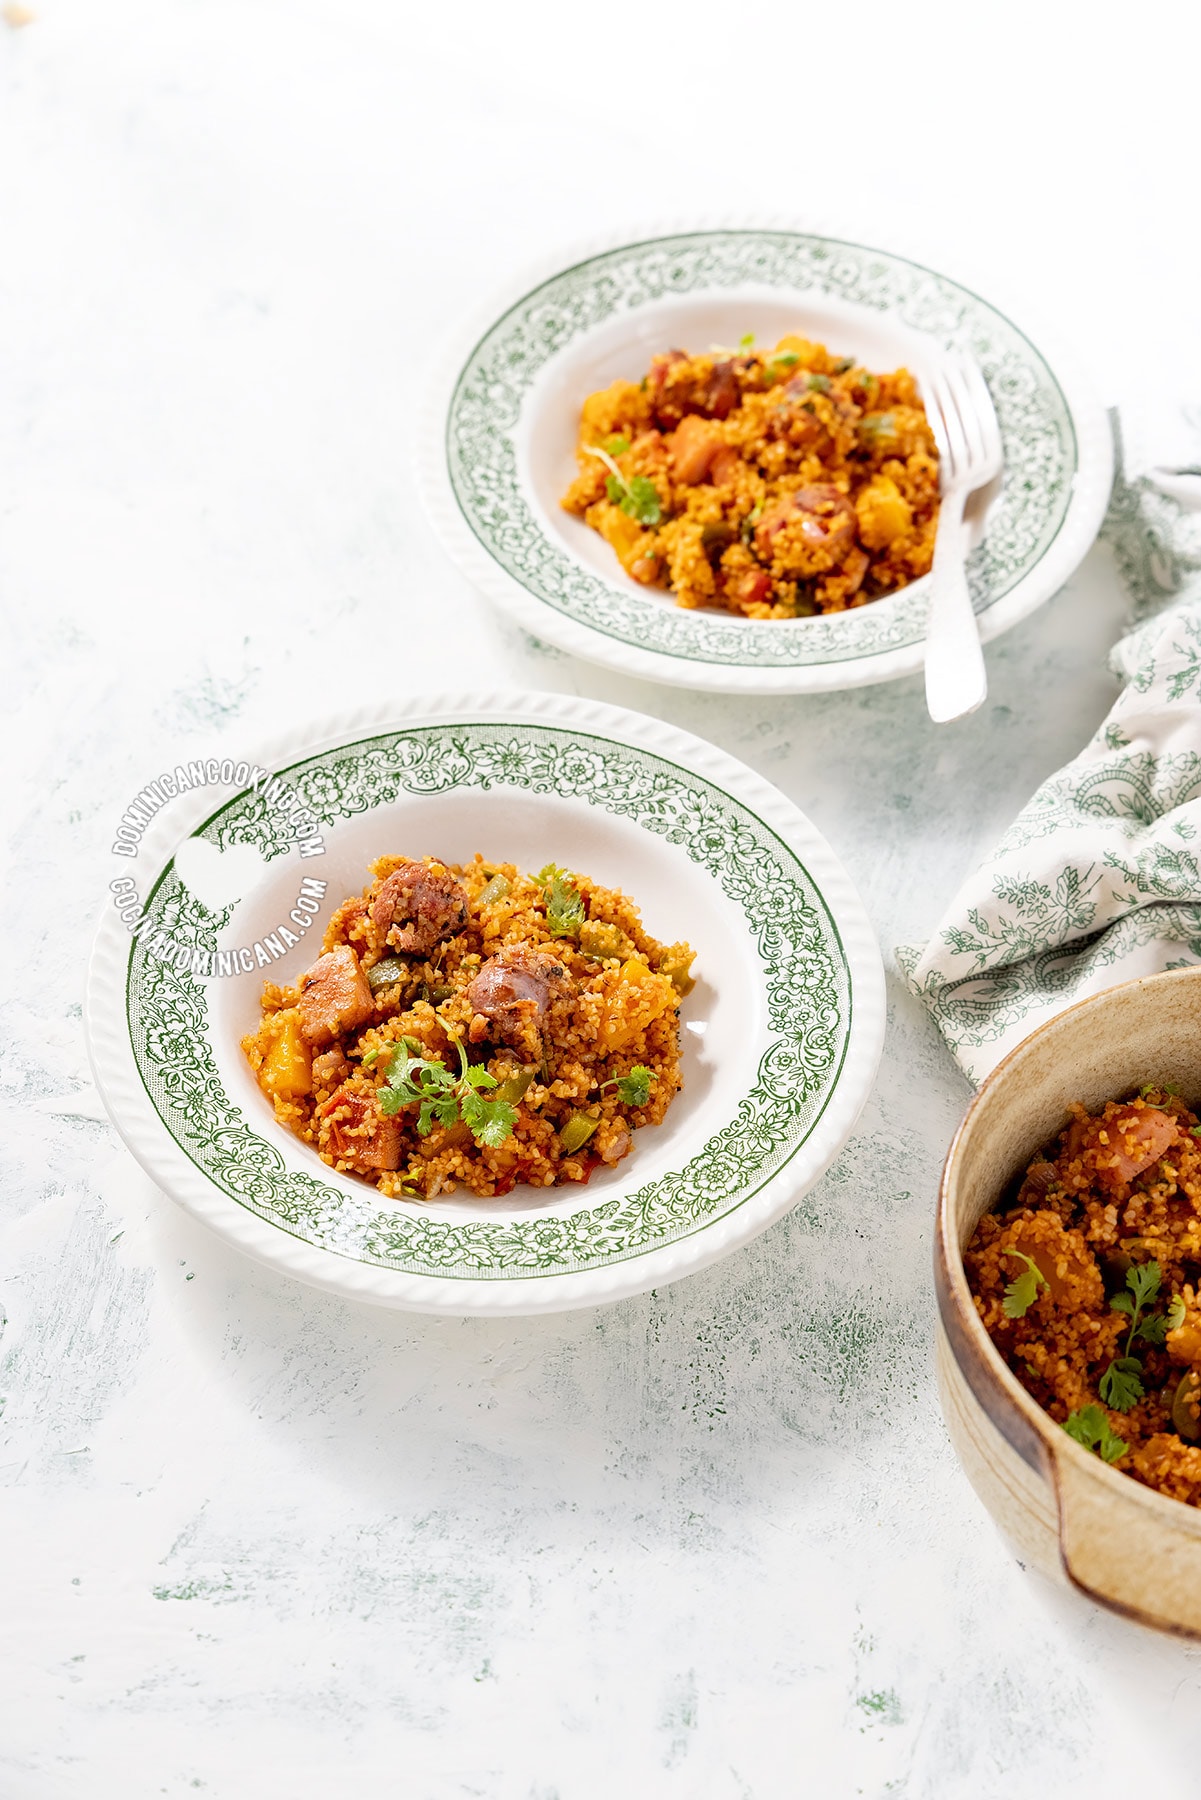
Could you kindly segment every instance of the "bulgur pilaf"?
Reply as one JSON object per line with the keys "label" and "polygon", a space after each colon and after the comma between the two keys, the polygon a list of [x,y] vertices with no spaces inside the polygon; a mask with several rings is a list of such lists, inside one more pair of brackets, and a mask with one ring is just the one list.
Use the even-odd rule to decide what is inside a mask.
{"label": "bulgur pilaf", "polygon": [[800,336],[788,335],[771,351],[754,350],[748,338],[735,350],[692,355],[677,349],[656,356],[642,381],[619,380],[584,401],[577,454],[580,472],[560,503],[603,536],[634,581],[671,590],[683,608],[711,607],[755,619],[786,619],[847,610],[902,588],[931,568],[939,507],[939,456],[914,379],[905,368],[881,376]]}
{"label": "bulgur pilaf", "polygon": [[361,1176],[391,1198],[432,1199],[461,1185],[480,1197],[505,1195],[521,1181],[536,1187],[586,1181],[598,1166],[617,1164],[632,1149],[632,1131],[662,1121],[680,1085],[679,1006],[692,987],[693,952],[685,942],[665,946],[647,934],[632,900],[585,877],[549,865],[535,877],[478,856],[466,866],[387,854],[371,865],[371,884],[338,907],[325,933],[322,955],[293,988],[265,985],[260,1028],[241,1045],[279,1120],[335,1169]]}
{"label": "bulgur pilaf", "polygon": [[1174,1092],[1151,1084],[1127,1101],[1110,1101],[1095,1115],[1074,1104],[1068,1126],[1052,1150],[1032,1162],[1008,1208],[983,1216],[963,1259],[977,1309],[991,1338],[1028,1393],[1074,1437],[1123,1472],[1168,1496],[1197,1506],[1201,1501],[1201,1121]]}

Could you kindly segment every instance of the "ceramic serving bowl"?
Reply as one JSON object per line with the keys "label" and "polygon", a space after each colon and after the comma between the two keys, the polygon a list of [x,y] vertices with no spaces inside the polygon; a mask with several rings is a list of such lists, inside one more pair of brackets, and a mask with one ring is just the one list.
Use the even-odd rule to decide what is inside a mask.
{"label": "ceramic serving bowl", "polygon": [[1131,1619],[1182,1635],[1201,1638],[1201,1511],[1150,1490],[1073,1441],[1026,1393],[989,1340],[972,1302],[961,1256],[982,1214],[995,1204],[1010,1180],[1065,1126],[1070,1101],[1093,1109],[1150,1081],[1171,1083],[1193,1104],[1201,1095],[1201,969],[1191,968],[1127,983],[1082,1001],[1047,1023],[1011,1053],[982,1084],[950,1148],[941,1185],[935,1248],[935,1278],[938,1306],[936,1357],[941,1399],[950,1435],[969,1478],[1022,1560]]}
{"label": "ceramic serving bowl", "polygon": [[967,568],[981,635],[986,640],[1009,628],[1060,589],[1094,540],[1111,490],[1112,446],[1106,415],[1056,349],[1052,355],[992,304],[953,279],[889,252],[813,233],[747,226],[671,232],[589,247],[531,275],[458,332],[432,387],[417,471],[435,530],[470,579],[533,635],[628,675],[697,688],[750,693],[804,693],[873,683],[916,672],[922,666],[929,579],[847,613],[780,621],[747,620],[718,610],[679,608],[671,595],[628,579],[608,544],[558,502],[575,475],[580,406],[588,394],[620,377],[638,379],[656,351],[735,343],[750,331],[762,345],[799,331],[880,371],[906,364],[920,384],[951,350],[975,357],[990,388],[1003,438],[1004,474],[975,516],[976,544]]}
{"label": "ceramic serving bowl", "polygon": [[[423,698],[300,728],[249,760],[278,775],[282,798],[238,788],[218,806],[208,788],[187,794],[121,867],[118,884],[136,879],[150,926],[134,941],[111,905],[97,937],[87,993],[87,1034],[98,1086],[124,1140],[162,1187],[235,1246],[284,1273],[351,1297],[431,1313],[513,1315],[594,1305],[665,1283],[711,1263],[765,1228],[819,1177],[846,1140],[871,1086],[884,1034],[883,974],[871,927],[846,876],[816,829],[777,789],[709,744],[656,720],[565,695],[471,695]],[[482,1200],[461,1192],[426,1203],[386,1199],[371,1185],[333,1170],[277,1122],[238,1045],[257,1024],[263,979],[292,985],[312,963],[333,908],[363,887],[374,858],[396,851],[465,863],[477,852],[533,870],[558,861],[630,894],[651,932],[695,947],[697,984],[682,1006],[683,1087],[661,1125],[638,1132],[633,1154],[588,1182]],[[305,856],[289,821],[298,806],[320,827],[321,856]],[[215,976],[188,957],[224,957]]]}

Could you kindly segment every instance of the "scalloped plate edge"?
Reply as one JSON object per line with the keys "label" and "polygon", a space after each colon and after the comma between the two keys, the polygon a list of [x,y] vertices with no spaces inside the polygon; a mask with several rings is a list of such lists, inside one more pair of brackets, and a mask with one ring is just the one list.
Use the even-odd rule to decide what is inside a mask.
{"label": "scalloped plate edge", "polygon": [[[111,909],[106,908],[96,934],[85,989],[85,1037],[96,1087],[120,1138],[153,1180],[197,1219],[250,1258],[282,1274],[343,1297],[404,1310],[461,1316],[512,1316],[561,1311],[610,1303],[697,1272],[758,1235],[787,1211],[820,1178],[848,1140],[871,1091],[882,1051],[885,1020],[884,975],[878,944],[861,901],[833,851],[805,814],[767,781],[705,740],[641,714],[556,693],[465,693],[399,702],[340,715],[276,739],[254,752],[264,767],[275,767],[358,738],[423,723],[489,718],[591,729],[618,744],[629,742],[684,764],[757,811],[802,858],[837,924],[849,966],[854,1007],[845,1062],[821,1121],[801,1151],[754,1196],[711,1225],[639,1257],[592,1270],[492,1283],[411,1275],[375,1267],[302,1242],[267,1223],[223,1193],[180,1149],[153,1108],[138,1076],[126,1025],[125,988],[131,941]],[[205,814],[179,808],[185,835]]]}

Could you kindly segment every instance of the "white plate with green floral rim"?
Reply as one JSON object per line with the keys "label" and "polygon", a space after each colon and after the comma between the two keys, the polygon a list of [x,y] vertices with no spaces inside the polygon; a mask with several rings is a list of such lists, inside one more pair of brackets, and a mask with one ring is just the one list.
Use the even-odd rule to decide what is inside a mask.
{"label": "white plate with green floral rim", "polygon": [[[325,855],[302,860],[282,816],[245,791],[218,807],[203,791],[180,800],[171,825],[143,841],[138,868],[152,928],[135,942],[111,910],[98,931],[87,987],[87,1033],[98,1088],[127,1146],[164,1189],[242,1251],[294,1277],[357,1299],[421,1311],[505,1316],[594,1305],[666,1283],[713,1262],[775,1221],[825,1170],[849,1136],[873,1081],[885,1028],[882,966],[872,930],[850,882],[819,832],[777,789],[706,742],[642,715],[552,694],[418,700],[300,731],[258,755],[318,817]],[[206,954],[259,943],[294,912],[299,881],[318,877],[328,885],[315,927],[270,968],[270,979],[292,982],[313,959],[325,921],[341,899],[363,887],[369,861],[389,851],[467,860],[477,851],[535,869],[554,859],[630,893],[653,934],[695,946],[697,985],[681,1006],[685,1085],[661,1126],[637,1132],[632,1155],[582,1186],[516,1191],[496,1202],[458,1194],[427,1204],[387,1201],[370,1185],[335,1173],[277,1124],[238,1047],[257,1020],[263,970],[222,980],[182,971],[144,947],[153,931]],[[178,877],[186,839],[204,840],[206,860],[254,846],[261,871],[235,905],[210,913]]]}
{"label": "white plate with green floral rim", "polygon": [[574,452],[582,400],[614,379],[642,375],[654,351],[736,342],[749,330],[762,343],[799,330],[882,371],[906,363],[919,381],[948,350],[966,350],[978,360],[993,395],[1004,443],[1005,473],[980,522],[968,572],[982,639],[994,638],[1052,596],[1075,569],[1100,529],[1112,482],[1112,439],[1105,412],[1056,354],[1056,366],[1005,314],[950,278],[891,253],[811,233],[757,228],[693,230],[593,248],[527,284],[460,335],[435,386],[422,436],[419,474],[434,527],[467,576],[529,632],[574,654],[648,680],[723,691],[804,693],[875,683],[915,672],[922,666],[928,580],[845,614],[785,621],[742,620],[717,611],[680,609],[664,591],[645,589],[625,576],[607,543],[557,503],[577,471]]}

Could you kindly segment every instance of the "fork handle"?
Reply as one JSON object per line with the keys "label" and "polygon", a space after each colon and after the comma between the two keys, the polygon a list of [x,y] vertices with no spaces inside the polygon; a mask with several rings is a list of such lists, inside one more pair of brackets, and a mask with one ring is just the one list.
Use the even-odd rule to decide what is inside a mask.
{"label": "fork handle", "polygon": [[966,559],[970,548],[969,531],[963,515],[967,494],[962,491],[945,496],[940,514],[933,558],[925,650],[925,684],[928,713],[935,723],[949,722],[977,710],[987,695],[987,682],[983,655],[966,576]]}

